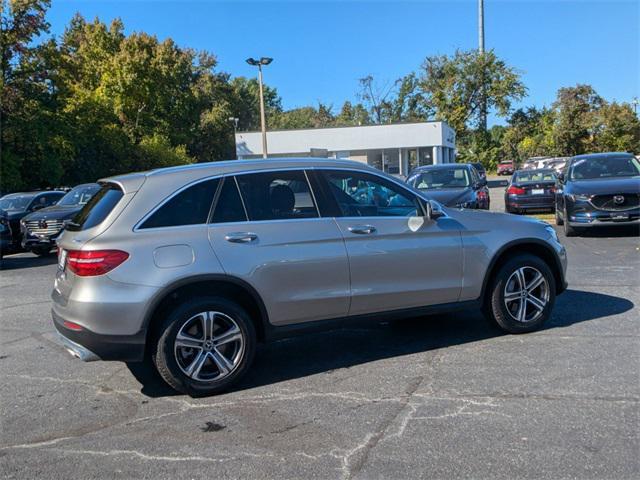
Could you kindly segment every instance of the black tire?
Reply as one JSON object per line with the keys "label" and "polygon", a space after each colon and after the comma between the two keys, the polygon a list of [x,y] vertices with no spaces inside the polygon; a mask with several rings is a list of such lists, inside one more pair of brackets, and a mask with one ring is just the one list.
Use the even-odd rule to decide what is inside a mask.
{"label": "black tire", "polygon": [[[257,338],[254,325],[250,317],[243,308],[234,302],[225,298],[217,297],[204,297],[186,301],[171,312],[161,325],[158,336],[152,351],[153,362],[164,381],[177,391],[194,396],[199,396],[215,394],[226,390],[238,381],[248,370],[255,355]],[[179,330],[195,315],[201,312],[210,312],[210,311],[222,313],[232,319],[240,330],[244,347],[237,363],[230,373],[220,379],[215,379],[208,381],[195,380],[182,371],[174,352],[174,343]]]}
{"label": "black tire", "polygon": [[558,209],[556,207],[555,209],[555,217],[556,225],[561,226],[563,226],[564,222],[563,218],[561,217]]}
{"label": "black tire", "polygon": [[[555,293],[556,289],[555,278],[549,266],[539,257],[528,254],[523,254],[512,257],[500,268],[491,281],[487,298],[485,312],[489,321],[493,323],[506,332],[514,334],[526,333],[540,329],[550,316],[555,302]],[[531,318],[523,322],[519,321],[512,315],[505,302],[505,289],[513,274],[524,266],[527,272],[535,270],[542,274],[546,283],[546,293],[542,295],[543,285],[532,291],[535,296],[543,296],[547,298],[545,306],[539,313],[525,301],[526,308],[531,311]]]}
{"label": "black tire", "polygon": [[46,257],[50,255],[53,248],[49,247],[33,247],[32,252],[36,255],[40,257]]}
{"label": "black tire", "polygon": [[563,218],[564,216],[564,221],[563,223],[565,236],[568,237],[573,237],[578,235],[578,230],[570,225],[569,226],[568,215],[566,210],[565,208]]}

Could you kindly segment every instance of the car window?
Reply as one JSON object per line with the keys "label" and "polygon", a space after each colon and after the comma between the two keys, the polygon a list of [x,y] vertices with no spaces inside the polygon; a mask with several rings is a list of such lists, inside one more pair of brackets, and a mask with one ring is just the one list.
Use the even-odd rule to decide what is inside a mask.
{"label": "car window", "polygon": [[205,224],[207,221],[212,204],[220,179],[213,179],[197,183],[187,188],[174,196],[165,203],[148,218],[140,228],[144,229],[164,227]]}
{"label": "car window", "polygon": [[468,168],[458,167],[453,167],[449,168],[437,168],[423,171],[411,176],[406,182],[420,190],[450,188],[467,188],[470,184],[470,176]]}
{"label": "car window", "polygon": [[627,177],[640,175],[640,162],[632,156],[607,156],[609,157],[585,158],[580,158],[571,164],[569,176],[571,180],[581,180],[615,177]]}
{"label": "car window", "polygon": [[553,172],[527,171],[520,171],[522,172],[517,172],[516,176],[515,181],[520,182],[532,182],[551,181],[555,181],[556,177]]}
{"label": "car window", "polygon": [[223,184],[215,204],[213,216],[211,222],[214,223],[241,222],[247,221],[245,210],[234,177],[228,177],[223,180]]}
{"label": "car window", "polygon": [[96,185],[80,186],[76,187],[68,192],[64,197],[60,200],[59,205],[64,206],[81,206],[86,204],[96,192],[100,189],[100,185],[94,184]]}
{"label": "car window", "polygon": [[303,171],[286,171],[284,172],[270,172],[241,175],[236,177],[248,216],[251,221],[283,219],[315,218],[319,216],[308,182]]}
{"label": "car window", "polygon": [[96,226],[103,222],[124,195],[119,186],[112,184],[104,184],[98,192],[89,200],[75,217],[67,224],[66,229],[74,231],[85,230]]}
{"label": "car window", "polygon": [[363,216],[417,216],[419,211],[418,200],[414,195],[394,183],[373,175],[361,172],[331,171],[322,172],[339,207],[341,214],[346,217]]}

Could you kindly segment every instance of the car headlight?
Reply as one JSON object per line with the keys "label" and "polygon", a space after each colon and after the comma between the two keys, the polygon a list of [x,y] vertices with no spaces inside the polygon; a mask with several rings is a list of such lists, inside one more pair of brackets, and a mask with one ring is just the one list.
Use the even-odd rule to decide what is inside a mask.
{"label": "car headlight", "polygon": [[568,197],[573,201],[588,201],[591,199],[591,195],[579,194],[568,194]]}
{"label": "car headlight", "polygon": [[550,235],[554,241],[559,242],[559,239],[556,231],[551,225],[547,224],[544,228]]}

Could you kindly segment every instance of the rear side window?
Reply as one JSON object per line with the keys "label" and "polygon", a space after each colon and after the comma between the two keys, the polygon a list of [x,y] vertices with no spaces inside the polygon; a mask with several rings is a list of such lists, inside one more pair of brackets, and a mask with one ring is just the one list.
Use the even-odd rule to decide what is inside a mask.
{"label": "rear side window", "polygon": [[112,184],[104,184],[98,192],[86,203],[82,209],[72,220],[66,227],[67,230],[78,231],[89,229],[94,227],[102,223],[124,195],[119,186]]}
{"label": "rear side window", "polygon": [[250,221],[289,219],[314,218],[318,217],[318,212],[312,197],[311,191],[305,175],[303,171],[283,171],[241,175],[236,176]]}
{"label": "rear side window", "polygon": [[247,221],[246,215],[234,177],[227,177],[224,181],[219,195],[217,199],[213,216],[212,223],[242,222]]}
{"label": "rear side window", "polygon": [[220,179],[214,179],[202,182],[187,188],[174,196],[165,203],[157,210],[142,224],[141,229],[165,227],[204,224],[207,222],[213,199],[219,183]]}

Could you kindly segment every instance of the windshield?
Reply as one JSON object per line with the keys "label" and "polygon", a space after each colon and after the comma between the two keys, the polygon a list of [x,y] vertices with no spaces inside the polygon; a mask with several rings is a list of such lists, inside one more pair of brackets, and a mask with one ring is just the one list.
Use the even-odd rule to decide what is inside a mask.
{"label": "windshield", "polygon": [[571,165],[569,178],[572,180],[595,179],[617,177],[630,177],[640,175],[640,164],[637,159],[631,156],[613,156],[607,157],[586,158],[580,159]]}
{"label": "windshield", "polygon": [[408,182],[413,186],[421,190],[434,189],[457,188],[464,188],[470,185],[469,171],[465,168],[452,168],[450,169],[435,169],[418,173],[410,178]]}
{"label": "windshield", "polygon": [[77,187],[68,192],[57,204],[63,206],[81,206],[87,203],[96,192],[100,189],[99,185],[95,184],[97,185],[81,186]]}
{"label": "windshield", "polygon": [[33,198],[33,196],[29,195],[8,195],[0,199],[0,209],[10,211],[22,211],[26,210],[26,209]]}
{"label": "windshield", "polygon": [[516,173],[515,178],[515,182],[536,182],[551,181],[555,182],[556,176],[554,172],[550,171],[536,171],[533,170],[529,171],[520,171]]}

